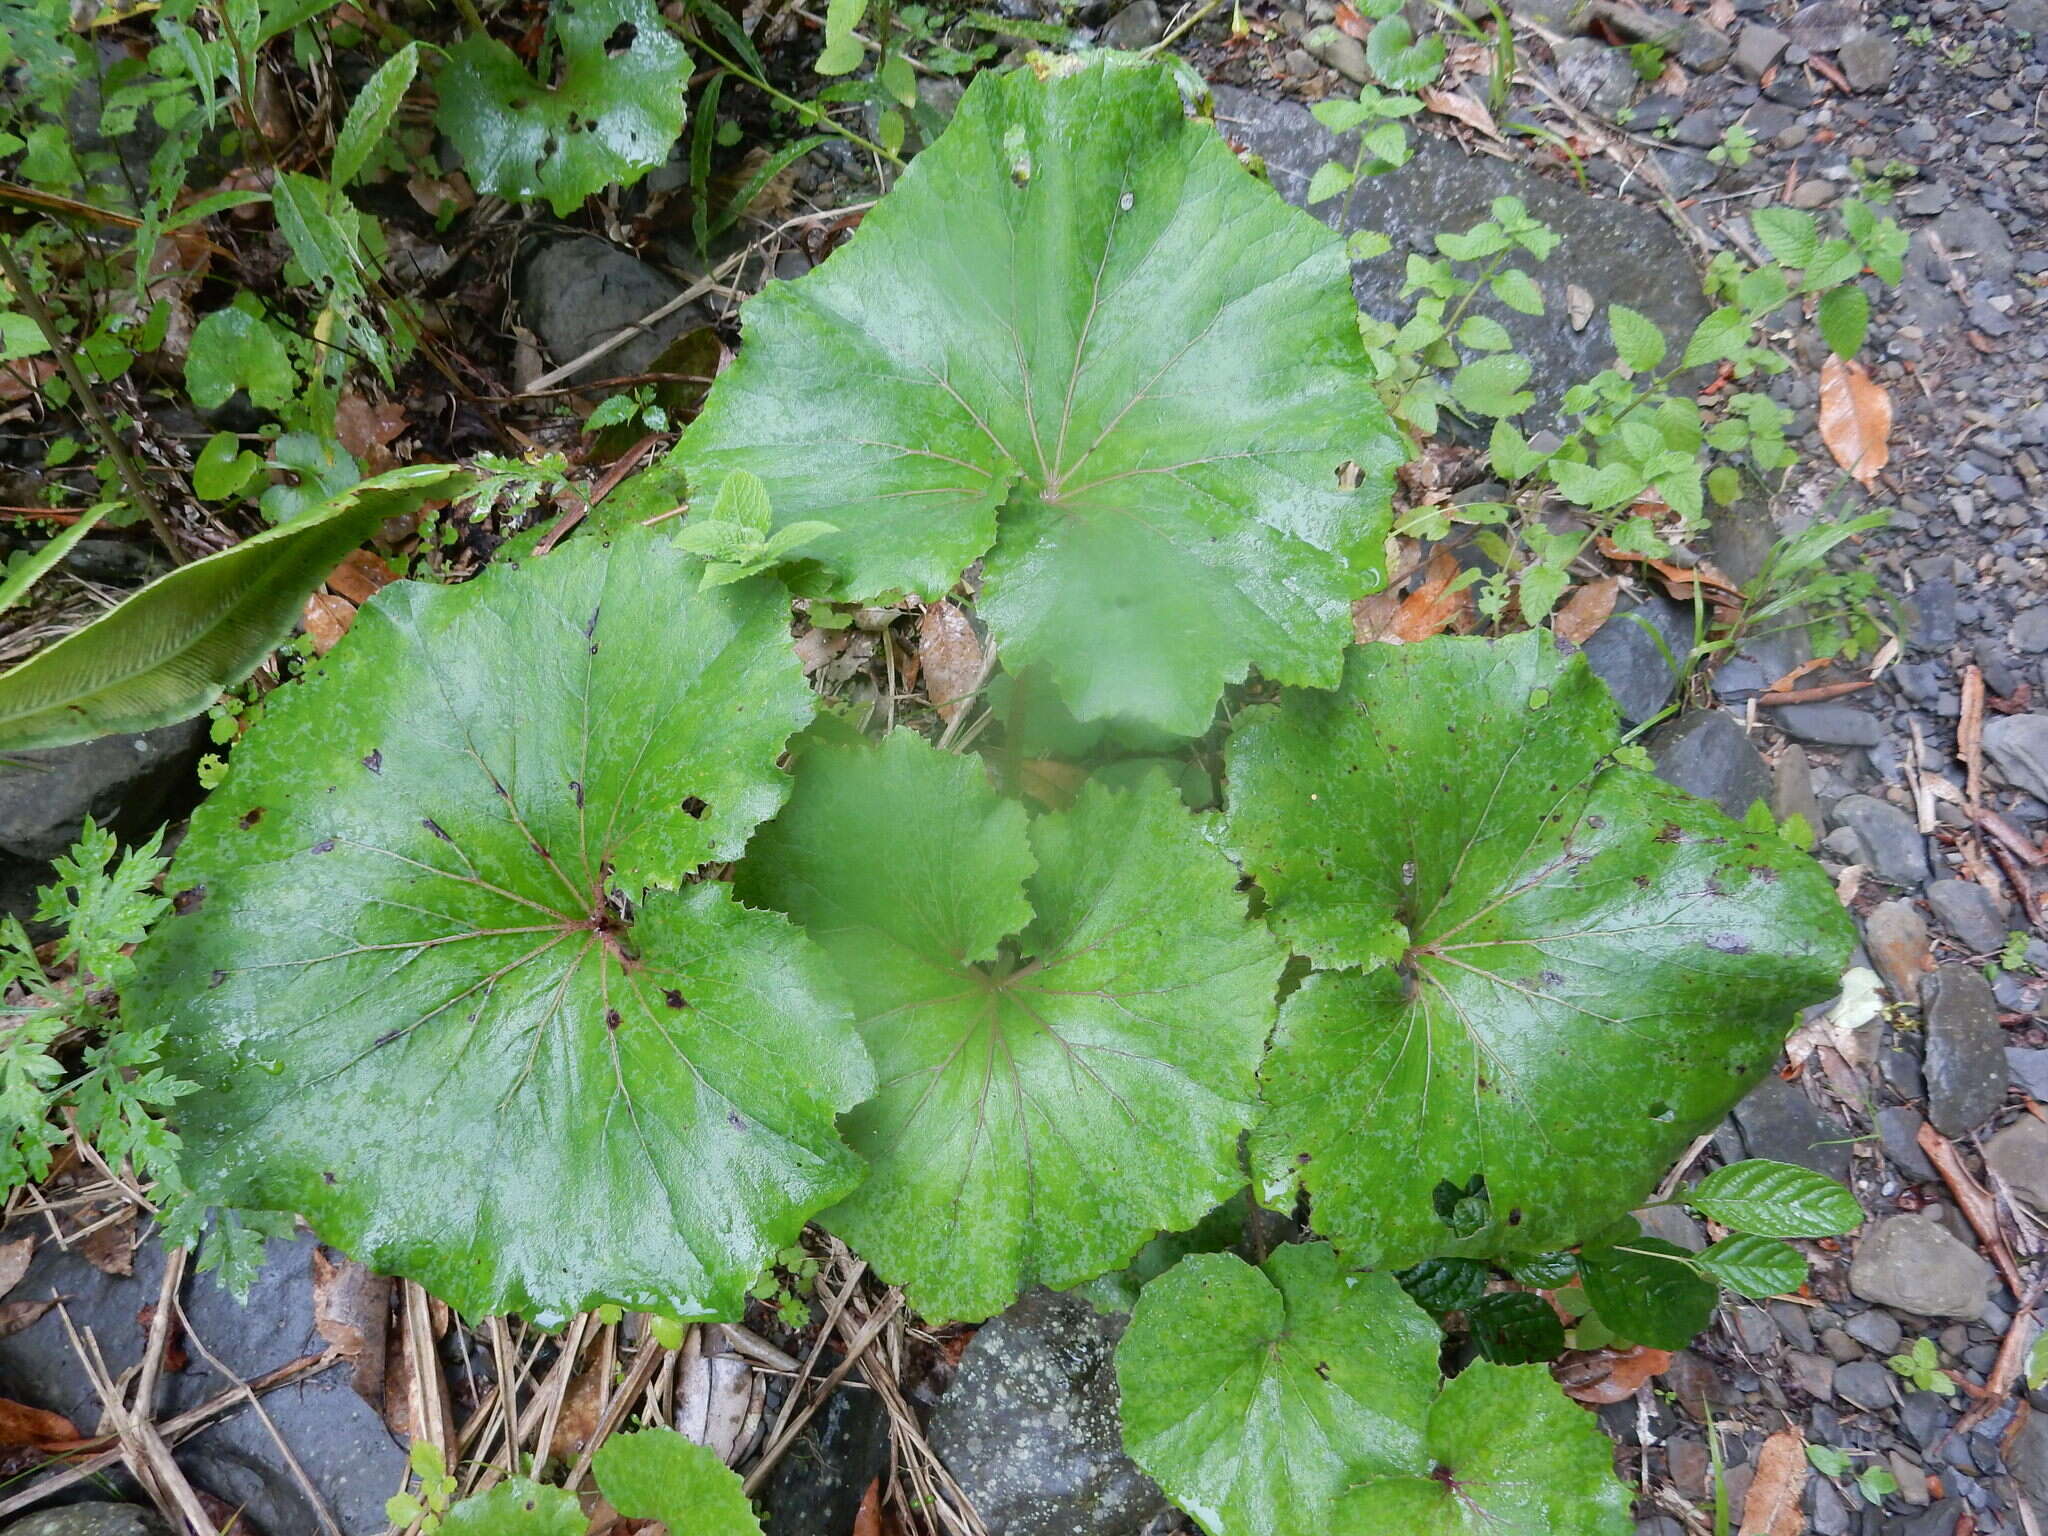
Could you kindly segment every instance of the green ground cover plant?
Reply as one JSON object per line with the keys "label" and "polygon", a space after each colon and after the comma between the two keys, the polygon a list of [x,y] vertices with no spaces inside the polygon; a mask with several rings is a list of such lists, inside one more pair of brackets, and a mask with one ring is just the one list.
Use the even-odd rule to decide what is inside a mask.
{"label": "green ground cover plant", "polygon": [[[1769,369],[1764,320],[1804,296],[1838,354],[1861,344],[1858,273],[1897,260],[1881,220],[1759,222],[1774,265],[1710,275],[1727,301],[1678,352],[1640,315],[1607,316],[1619,364],[1565,399],[1578,427],[1541,451],[1517,428],[1530,371],[1468,307],[1482,291],[1516,308],[1553,237],[1511,201],[1410,268],[1417,310],[1402,326],[1358,316],[1345,241],[1274,194],[1196,117],[1170,67],[1099,54],[988,72],[836,255],[746,305],[744,345],[670,455],[564,540],[516,537],[470,582],[393,582],[234,745],[172,866],[92,832],[46,905],[71,945],[47,962],[10,931],[8,981],[35,1001],[0,1058],[17,1182],[44,1167],[57,1100],[156,1181],[187,1239],[211,1205],[245,1261],[278,1212],[475,1317],[518,1311],[549,1327],[595,1307],[731,1320],[814,1219],[934,1320],[983,1320],[1038,1283],[1136,1306],[1117,1360],[1130,1453],[1209,1532],[1623,1532],[1629,1508],[1601,1435],[1540,1366],[1569,1344],[1682,1347],[1727,1289],[1758,1297],[1797,1288],[1805,1261],[1786,1241],[1848,1231],[1862,1216],[1845,1190],[1782,1164],[1738,1163],[1673,1194],[1729,1234],[1697,1256],[1645,1235],[1634,1217],[1676,1155],[1764,1075],[1798,1009],[1835,993],[1853,935],[1829,882],[1775,827],[1740,825],[1643,771],[1598,680],[1547,632],[1354,646],[1351,605],[1385,583],[1394,470],[1439,409],[1486,421],[1508,501],[1423,511],[1407,531],[1496,530],[1486,613],[1539,625],[1595,536],[1650,554],[1706,517],[1708,451],[1782,469],[1782,422],[1739,392],[1711,422],[1677,380],[1689,368]],[[268,656],[321,576],[387,518],[467,502],[472,520],[567,481],[559,458],[364,474],[329,451],[335,395],[351,365],[386,371],[413,345],[401,317],[344,361],[318,338],[374,330],[376,224],[345,193],[422,71],[480,187],[564,209],[657,163],[685,128],[686,46],[639,0],[570,0],[553,13],[557,73],[537,72],[478,27],[448,52],[399,42],[347,117],[328,179],[283,172],[268,191],[317,321],[312,341],[253,301],[212,311],[184,363],[195,400],[245,395],[280,414],[267,460],[229,439],[193,477],[276,527],[172,573],[0,680],[0,750],[50,746],[197,715]],[[969,593],[1003,669],[975,686],[1000,716],[991,747],[901,724],[874,739],[819,703],[788,643],[791,595],[808,611]],[[745,1499],[676,1436],[634,1434],[597,1453],[597,1481],[621,1512],[746,1531]],[[573,1495],[520,1478],[458,1503],[439,1465],[400,1515],[446,1531],[581,1532]],[[160,116],[201,135],[242,68],[233,48],[189,61]],[[1397,91],[1432,79],[1443,51],[1381,22],[1373,68]],[[1088,778],[1052,807],[1022,792],[1025,744]],[[859,64],[863,6],[832,5],[825,70]],[[1406,154],[1400,107],[1360,106],[1379,164]],[[1305,1240],[1239,1256],[1261,1210],[1297,1216]],[[220,39],[256,47],[303,21],[248,8]],[[744,42],[710,21],[690,46],[755,80]],[[52,1051],[66,1031],[101,1042],[74,1078]],[[1483,1358],[1446,1379],[1446,1329]],[[873,86],[904,102],[884,41]]]}

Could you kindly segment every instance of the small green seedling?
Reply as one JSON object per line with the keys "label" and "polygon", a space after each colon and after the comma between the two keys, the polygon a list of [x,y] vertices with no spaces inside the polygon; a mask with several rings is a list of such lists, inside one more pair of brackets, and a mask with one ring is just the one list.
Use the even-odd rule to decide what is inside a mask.
{"label": "small green seedling", "polygon": [[758,477],[744,470],[736,470],[723,482],[708,518],[688,522],[674,535],[678,546],[707,560],[699,590],[735,582],[773,567],[801,546],[839,529],[822,521],[798,521],[772,533],[772,511],[767,490]]}
{"label": "small green seedling", "polygon": [[1937,1348],[1933,1341],[1923,1336],[1914,1340],[1909,1352],[1889,1357],[1885,1363],[1894,1372],[1907,1380],[1915,1390],[1932,1391],[1944,1396],[1953,1396],[1958,1390],[1956,1383],[1940,1366]]}

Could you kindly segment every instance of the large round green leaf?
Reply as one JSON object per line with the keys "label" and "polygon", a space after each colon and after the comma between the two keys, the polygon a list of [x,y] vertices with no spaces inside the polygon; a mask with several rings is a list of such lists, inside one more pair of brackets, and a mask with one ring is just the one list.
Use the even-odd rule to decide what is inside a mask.
{"label": "large round green leaf", "polygon": [[1402,1536],[1467,1530],[1521,1536],[1604,1536],[1627,1529],[1628,1492],[1610,1473],[1611,1447],[1590,1416],[1562,1396],[1543,1367],[1471,1366],[1448,1386],[1440,1383],[1438,1330],[1386,1273],[1349,1273],[1326,1244],[1282,1246],[1258,1269],[1229,1254],[1194,1255],[1146,1287],[1116,1355],[1125,1443],[1130,1455],[1212,1536]]}
{"label": "large round green leaf", "polygon": [[[1188,735],[1206,729],[1223,685],[1255,665],[1275,679],[1327,687],[1336,680],[1352,599],[1379,585],[1390,481],[1402,447],[1377,399],[1357,332],[1348,263],[1338,237],[1245,172],[1210,126],[1186,119],[1170,73],[1121,58],[977,77],[948,130],[866,217],[856,237],[812,275],[768,288],[744,308],[746,342],[681,447],[696,503],[707,506],[730,471],[748,469],[767,483],[778,524],[817,518],[841,530],[804,547],[824,569],[819,591],[858,600],[892,589],[943,593],[976,558],[987,556],[980,606],[1011,669],[1042,663],[1079,717],[1130,716]],[[1347,462],[1363,470],[1362,489],[1339,488]]]}
{"label": "large round green leaf", "polygon": [[1854,934],[1820,869],[1778,837],[1750,835],[1709,806],[1611,758],[1616,738],[1612,702],[1581,659],[1560,659],[1547,635],[1533,632],[1501,642],[1453,639],[1355,650],[1335,694],[1294,694],[1237,733],[1229,748],[1229,842],[1268,895],[1272,924],[1321,968],[1287,1002],[1263,1079],[1268,1112],[1255,1138],[1255,1157],[1276,1184],[1300,1179],[1314,1199],[1317,1226],[1364,1263],[1402,1265],[1445,1253],[1487,1256],[1565,1248],[1637,1202],[1688,1139],[1711,1126],[1764,1073],[1798,1008],[1832,994]]}
{"label": "large round green leaf", "polygon": [[601,1300],[683,1316],[736,1315],[761,1264],[858,1176],[832,1117],[864,1096],[873,1079],[822,956],[780,917],[741,908],[718,883],[640,894],[736,853],[784,793],[776,754],[810,710],[777,604],[755,583],[695,594],[699,564],[647,531],[609,543],[581,539],[542,559],[503,560],[462,588],[396,583],[363,609],[351,634],[315,675],[276,694],[194,823],[171,876],[181,911],[149,940],[129,1006],[170,1026],[166,1062],[202,1086],[178,1115],[196,1184],[221,1203],[302,1211],[325,1239],[380,1269],[416,1278],[468,1313],[521,1309],[554,1320]]}
{"label": "large round green leaf", "polygon": [[451,48],[436,84],[440,100],[437,124],[459,148],[476,190],[518,201],[546,195],[557,216],[567,216],[587,197],[612,185],[628,185],[662,163],[683,128],[690,59],[651,0],[557,0],[550,23],[560,54],[560,80],[553,87],[536,81],[512,49],[485,34],[472,34]]}
{"label": "large round green leaf", "polygon": [[804,757],[789,807],[759,834],[739,877],[745,897],[791,912],[829,951],[849,984],[882,1088],[843,1122],[850,1142],[872,1167],[867,1183],[822,1219],[930,1316],[978,1319],[1002,1309],[1029,1283],[1070,1287],[1124,1264],[1156,1230],[1188,1228],[1243,1182],[1237,1159],[1283,955],[1263,929],[1248,920],[1231,870],[1162,778],[1121,793],[1091,784],[1069,812],[1033,820],[989,790],[979,761],[938,752],[907,732],[874,747],[820,747]]}

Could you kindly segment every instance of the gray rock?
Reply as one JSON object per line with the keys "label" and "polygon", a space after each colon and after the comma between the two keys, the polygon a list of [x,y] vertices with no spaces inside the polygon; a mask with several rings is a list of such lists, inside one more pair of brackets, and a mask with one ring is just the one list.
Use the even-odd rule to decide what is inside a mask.
{"label": "gray rock", "polygon": [[1784,821],[1795,815],[1802,817],[1817,835],[1823,823],[1821,808],[1814,790],[1811,769],[1804,748],[1792,743],[1786,747],[1773,764],[1773,809],[1779,820]]}
{"label": "gray rock", "polygon": [[1876,717],[1855,706],[1831,702],[1786,705],[1771,712],[1776,723],[1790,735],[1801,741],[1822,745],[1874,747],[1881,739],[1881,729]]}
{"label": "gray rock", "polygon": [[1625,607],[1619,604],[1608,620],[1586,642],[1581,651],[1591,669],[1607,686],[1624,721],[1635,725],[1656,715],[1669,700],[1692,642],[1693,624],[1690,609],[1668,599],[1657,597]]}
{"label": "gray rock", "polygon": [[2029,1414],[2012,1441],[2007,1458],[2008,1468],[2036,1509],[2048,1510],[2048,1413],[2034,1412]]}
{"label": "gray rock", "polygon": [[1863,1350],[1851,1336],[1841,1328],[1829,1328],[1822,1331],[1819,1342],[1832,1361],[1838,1364],[1849,1363],[1862,1357]]}
{"label": "gray rock", "polygon": [[1838,61],[1853,90],[1859,93],[1881,92],[1890,84],[1897,63],[1897,47],[1889,36],[1875,31],[1863,31],[1843,44],[1837,54]]}
{"label": "gray rock", "polygon": [[873,1391],[841,1389],[835,1392],[780,1461],[759,1494],[765,1536],[815,1536],[818,1532],[852,1531],[868,1486],[887,1467],[890,1429],[885,1411]]}
{"label": "gray rock", "polygon": [[2040,1213],[2048,1213],[2048,1126],[2030,1116],[2023,1116],[1986,1142],[1984,1154],[1987,1167],[2010,1187],[2015,1195]]}
{"label": "gray rock", "polygon": [[1834,1362],[1808,1352],[1788,1351],[1783,1358],[1783,1364],[1793,1384],[1810,1397],[1823,1401],[1834,1395],[1836,1367]]}
{"label": "gray rock", "polygon": [[[1333,220],[1349,207],[1344,233],[1366,228],[1384,233],[1394,244],[1390,255],[1353,268],[1361,307],[1380,317],[1405,316],[1411,304],[1399,298],[1407,253],[1433,254],[1436,233],[1467,228],[1489,217],[1492,198],[1512,194],[1558,233],[1561,241],[1547,262],[1523,264],[1546,299],[1546,316],[1523,316],[1485,298],[1473,307],[1504,324],[1518,351],[1532,361],[1537,405],[1522,418],[1530,431],[1554,424],[1562,393],[1573,381],[1591,377],[1612,362],[1612,343],[1599,323],[1577,332],[1555,320],[1567,310],[1566,284],[1584,286],[1598,315],[1611,303],[1622,303],[1646,315],[1678,345],[1707,313],[1689,248],[1659,214],[1614,199],[1592,196],[1492,157],[1468,155],[1442,139],[1418,134],[1416,156],[1398,171],[1361,181],[1347,198],[1325,202],[1311,212]],[[1231,138],[1263,157],[1275,189],[1292,204],[1303,205],[1310,180],[1324,161],[1355,159],[1356,138],[1332,136],[1297,103],[1272,101],[1240,89],[1217,86],[1218,122]],[[1684,644],[1673,648],[1681,658],[1691,646],[1689,610]]]}
{"label": "gray rock", "polygon": [[1883,1411],[1889,1410],[1895,1402],[1893,1384],[1897,1378],[1885,1365],[1873,1360],[1864,1360],[1840,1367],[1835,1374],[1834,1387],[1836,1395],[1858,1407]]}
{"label": "gray rock", "polygon": [[1797,11],[1786,27],[1792,41],[1810,52],[1832,53],[1863,29],[1860,8],[1850,0],[1811,0]]}
{"label": "gray rock", "polygon": [[1916,1139],[1924,1118],[1917,1110],[1901,1106],[1881,1108],[1875,1118],[1885,1156],[1904,1178],[1911,1182],[1931,1181],[1938,1176]]}
{"label": "gray rock", "polygon": [[1847,1536],[1851,1529],[1849,1511],[1841,1495],[1830,1480],[1825,1478],[1813,1478],[1808,1481],[1804,1497],[1809,1516],[1809,1528],[1813,1536]]}
{"label": "gray rock", "polygon": [[[353,1390],[345,1364],[264,1397],[262,1405],[346,1536],[375,1536],[389,1528],[383,1506],[406,1469],[406,1447],[390,1435],[379,1412]],[[273,1240],[245,1305],[220,1290],[211,1275],[186,1279],[181,1305],[195,1335],[241,1380],[327,1348],[314,1329],[311,1265],[315,1241],[308,1235],[292,1241]],[[249,1524],[273,1535],[320,1530],[319,1518],[261,1420],[239,1409],[180,1445],[175,1455],[197,1488],[246,1511]],[[78,1254],[42,1241],[14,1296],[62,1295],[78,1329],[91,1328],[116,1376],[138,1363],[146,1340],[136,1314],[157,1299],[164,1265],[160,1242],[153,1236],[136,1251],[132,1276],[105,1276]],[[37,1405],[61,1412],[81,1427],[98,1423],[100,1406],[68,1343],[60,1317],[54,1312],[0,1342],[0,1376],[37,1386]],[[160,1420],[197,1406],[231,1387],[193,1348],[185,1371],[164,1374],[158,1408]],[[32,1229],[24,1226],[3,1234],[10,1239]]]}
{"label": "gray rock", "polygon": [[1647,744],[1659,778],[1719,806],[1727,816],[1740,820],[1754,801],[1771,801],[1771,774],[1740,724],[1731,716],[1719,710],[1693,710],[1654,730]]}
{"label": "gray rock", "polygon": [[1938,1131],[1951,1138],[1968,1134],[1988,1120],[2003,1103],[2008,1076],[1997,1005],[1988,984],[1976,970],[1962,965],[1941,968],[1924,978],[1921,993],[1926,1025],[1924,1067],[1927,1083],[1928,1118]]}
{"label": "gray rock", "polygon": [[2007,1047],[2005,1052],[2010,1079],[2034,1099],[2048,1102],[2048,1048]]}
{"label": "gray rock", "polygon": [[1850,1174],[1850,1149],[1843,1141],[1844,1129],[1811,1105],[1797,1085],[1771,1074],[1737,1105],[1731,1117],[1733,1138],[1739,1157],[1764,1158],[1801,1165],[1845,1182]]}
{"label": "gray rock", "polygon": [[2030,34],[2036,37],[2048,36],[2048,0],[2012,0],[2003,13],[2004,24],[2015,31]]}
{"label": "gray rock", "polygon": [[1982,739],[1984,748],[2007,780],[2040,799],[2048,800],[2048,715],[2034,713],[1998,717],[1985,724]]}
{"label": "gray rock", "polygon": [[1850,1337],[1877,1355],[1889,1356],[1899,1352],[1903,1337],[1903,1329],[1896,1318],[1880,1308],[1871,1308],[1846,1321],[1845,1330]]}
{"label": "gray rock", "polygon": [[171,1528],[152,1511],[133,1505],[98,1503],[88,1503],[34,1513],[13,1522],[5,1528],[6,1536],[172,1536]]}
{"label": "gray rock", "polygon": [[1098,39],[1102,46],[1130,51],[1138,51],[1159,41],[1165,30],[1165,23],[1156,0],[1136,0],[1117,12],[1103,28]]}
{"label": "gray rock", "polygon": [[1884,1523],[1880,1528],[1886,1536],[1953,1536],[1961,1517],[1969,1506],[1960,1497],[1948,1497],[1928,1507],[1909,1519]]}
{"label": "gray rock", "polygon": [[1611,121],[1632,102],[1640,81],[1626,52],[1590,38],[1571,38],[1554,44],[1558,82],[1565,95],[1587,110]]}
{"label": "gray rock", "polygon": [[1943,926],[1975,954],[1995,953],[2004,946],[2009,925],[1996,900],[1976,881],[1945,879],[1932,882],[1925,890],[1929,905]]}
{"label": "gray rock", "polygon": [[2023,612],[2013,621],[2008,639],[2016,651],[2028,653],[2048,652],[2048,604],[2040,604]]}
{"label": "gray rock", "polygon": [[1708,1244],[1705,1233],[1698,1221],[1677,1205],[1650,1206],[1634,1213],[1646,1234],[1663,1240],[1692,1253],[1702,1252]]}
{"label": "gray rock", "polygon": [[1923,839],[1912,816],[1890,803],[1865,795],[1851,795],[1836,803],[1831,816],[1836,825],[1853,828],[1863,840],[1878,876],[1895,885],[1916,890],[1928,880],[1930,872]]}
{"label": "gray rock", "polygon": [[[1352,82],[1362,84],[1371,81],[1371,76],[1363,46],[1358,40],[1332,26],[1318,27],[1304,38],[1304,42],[1311,54]],[[1222,110],[1220,91],[1218,96],[1219,116]]]}
{"label": "gray rock", "polygon": [[[568,362],[598,342],[639,321],[682,292],[679,283],[617,247],[592,236],[550,242],[523,257],[514,272],[513,291],[523,317],[556,365]],[[673,339],[708,320],[701,308],[688,304],[577,373],[570,379],[611,377],[645,372]]]}
{"label": "gray rock", "polygon": [[204,718],[181,722],[144,733],[107,736],[73,746],[6,754],[12,766],[0,767],[0,851],[35,860],[47,860],[67,851],[87,816],[129,838],[142,836],[157,825],[165,808],[182,794],[196,797],[198,785],[192,771],[206,739]]}
{"label": "gray rock", "polygon": [[1880,977],[1898,1001],[1911,1005],[1918,1002],[1929,956],[1930,942],[1925,923],[1910,901],[1898,900],[1880,904],[1868,913],[1864,922],[1865,947]]}
{"label": "gray rock", "polygon": [[1016,1536],[1129,1536],[1167,1506],[1164,1496],[1123,1453],[1112,1355],[1124,1319],[1103,1316],[1078,1297],[1036,1290],[980,1329],[962,1359],[959,1375],[933,1414],[928,1438],[990,1529]]}
{"label": "gray rock", "polygon": [[1981,1313],[1991,1291],[1992,1266],[1950,1232],[1931,1211],[1893,1216],[1864,1229],[1849,1272],[1850,1290],[1867,1301],[1924,1316],[1974,1319]]}
{"label": "gray rock", "polygon": [[1751,21],[1744,25],[1737,39],[1732,62],[1736,71],[1749,80],[1756,81],[1781,59],[1791,39],[1783,32],[1759,22]]}

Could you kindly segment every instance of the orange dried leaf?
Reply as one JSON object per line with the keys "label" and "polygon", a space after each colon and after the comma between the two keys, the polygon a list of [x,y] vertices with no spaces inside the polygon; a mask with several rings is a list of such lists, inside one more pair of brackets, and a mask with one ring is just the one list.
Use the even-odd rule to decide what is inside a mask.
{"label": "orange dried leaf", "polygon": [[313,643],[317,655],[325,656],[346,633],[352,624],[355,608],[346,599],[325,593],[317,593],[308,597],[302,615],[301,626]]}
{"label": "orange dried leaf", "polygon": [[397,578],[383,559],[365,550],[357,550],[348,555],[327,578],[327,586],[353,603],[360,605]]}
{"label": "orange dried leaf", "polygon": [[1452,627],[1470,601],[1468,589],[1453,586],[1461,571],[1455,558],[1448,550],[1438,550],[1427,565],[1424,582],[1403,601],[1388,638],[1397,643],[1415,643]]}
{"label": "orange dried leaf", "polygon": [[1819,434],[1838,464],[1859,482],[1869,487],[1888,463],[1892,408],[1888,392],[1873,380],[1860,363],[1830,356],[1823,366],[1819,397]]}
{"label": "orange dried leaf", "polygon": [[1769,1435],[1758,1456],[1755,1473],[1746,1498],[1739,1536],[1802,1536],[1806,1528],[1801,1499],[1810,1474],[1804,1439],[1798,1428],[1787,1428]]}
{"label": "orange dried leaf", "polygon": [[1076,765],[1053,760],[1026,760],[1019,765],[1019,791],[1051,810],[1064,810],[1074,802],[1088,776],[1087,770]]}
{"label": "orange dried leaf", "polygon": [[0,1447],[32,1447],[38,1449],[51,1449],[65,1446],[82,1438],[75,1426],[64,1416],[0,1398]]}
{"label": "orange dried leaf", "polygon": [[1419,94],[1426,108],[1432,112],[1455,119],[1494,139],[1500,139],[1500,134],[1488,109],[1481,101],[1463,91],[1423,89]]}
{"label": "orange dried leaf", "polygon": [[1671,1353],[1641,1345],[1622,1350],[1608,1349],[1569,1352],[1553,1365],[1552,1374],[1566,1394],[1581,1402],[1601,1406],[1631,1399],[1644,1383],[1670,1367]]}
{"label": "orange dried leaf", "polygon": [[1573,645],[1583,645],[1612,615],[1619,586],[1619,577],[1605,577],[1580,585],[1558,611],[1553,621],[1554,633]]}
{"label": "orange dried leaf", "polygon": [[1384,592],[1353,600],[1352,607],[1354,641],[1361,644],[1390,639],[1394,625],[1402,605],[1402,599],[1392,594]]}
{"label": "orange dried leaf", "polygon": [[981,643],[964,611],[950,602],[939,602],[926,607],[919,621],[919,651],[927,695],[943,717],[950,722],[966,704],[966,697],[981,683],[985,659]]}

